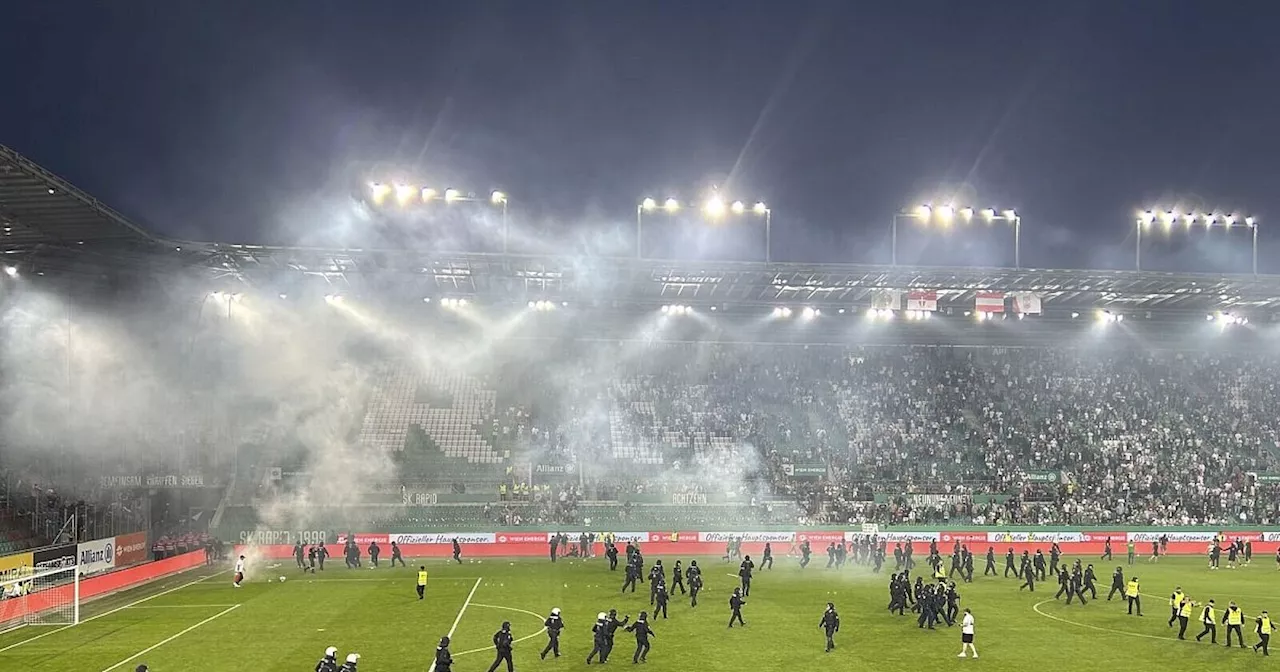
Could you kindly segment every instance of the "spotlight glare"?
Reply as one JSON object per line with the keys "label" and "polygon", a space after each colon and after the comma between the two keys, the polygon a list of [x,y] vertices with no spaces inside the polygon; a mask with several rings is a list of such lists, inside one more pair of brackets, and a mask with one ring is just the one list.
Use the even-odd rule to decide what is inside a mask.
{"label": "spotlight glare", "polygon": [[395,194],[398,202],[402,204],[406,203],[412,197],[416,190],[414,186],[403,184],[397,184],[395,187]]}
{"label": "spotlight glare", "polygon": [[391,192],[391,186],[384,184],[375,182],[370,184],[370,190],[375,202],[379,202],[384,199]]}
{"label": "spotlight glare", "polygon": [[948,204],[941,206],[937,209],[937,213],[941,221],[945,223],[950,221],[954,215],[955,210],[953,206]]}
{"label": "spotlight glare", "polygon": [[992,208],[988,208],[981,211],[982,218],[988,222],[993,221],[996,215],[996,211]]}
{"label": "spotlight glare", "polygon": [[501,191],[496,190],[491,193],[491,199],[490,199],[493,204],[503,204],[507,202],[507,197],[505,193]]}
{"label": "spotlight glare", "polygon": [[1018,215],[1016,211],[1012,209],[1008,209],[1003,211],[1002,215],[1004,219],[1012,222],[1018,219]]}
{"label": "spotlight glare", "polygon": [[656,201],[652,198],[647,197],[642,200],[641,206],[645,211],[649,211],[653,210],[657,206]]}
{"label": "spotlight glare", "polygon": [[1250,216],[1245,218],[1245,222],[1246,226],[1250,227],[1254,226],[1256,222],[1256,218]]}
{"label": "spotlight glare", "polygon": [[708,199],[704,206],[704,209],[707,214],[713,217],[718,217],[724,214],[725,208],[725,202],[718,196],[713,196]]}
{"label": "spotlight glare", "polygon": [[731,206],[732,212],[736,214],[742,214],[745,210],[745,204],[741,201],[734,201]]}
{"label": "spotlight glare", "polygon": [[916,217],[924,221],[930,220],[932,216],[932,209],[930,205],[924,204],[926,205],[921,205],[916,208],[915,213]]}
{"label": "spotlight glare", "polygon": [[449,203],[459,200],[461,196],[460,192],[456,189],[452,188],[447,188],[444,193],[444,200]]}
{"label": "spotlight glare", "polygon": [[1233,213],[1227,215],[1224,219],[1225,224],[1228,226],[1234,226],[1237,220],[1237,216]]}
{"label": "spotlight glare", "polygon": [[962,218],[966,223],[972,220],[975,211],[971,208],[966,207],[960,210],[960,214]]}
{"label": "spotlight glare", "polygon": [[428,187],[424,187],[421,191],[421,198],[423,202],[429,202],[433,200],[438,196],[437,191],[433,188]]}
{"label": "spotlight glare", "polygon": [[664,203],[664,209],[670,212],[674,212],[680,208],[680,204],[678,200],[674,198],[668,198]]}
{"label": "spotlight glare", "polygon": [[534,309],[536,305],[534,301],[529,301],[526,306],[530,309]]}
{"label": "spotlight glare", "polygon": [[754,212],[759,215],[764,215],[768,213],[768,209],[767,205],[763,202],[756,202],[753,207]]}

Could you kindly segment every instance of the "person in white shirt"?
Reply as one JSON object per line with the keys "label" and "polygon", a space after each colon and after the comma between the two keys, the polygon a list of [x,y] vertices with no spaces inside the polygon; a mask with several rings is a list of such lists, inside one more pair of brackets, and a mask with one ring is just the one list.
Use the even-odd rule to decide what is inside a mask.
{"label": "person in white shirt", "polygon": [[241,584],[244,579],[244,575],[246,562],[245,556],[241,554],[235,564],[234,579],[233,587],[237,588],[241,587]]}
{"label": "person in white shirt", "polygon": [[978,653],[974,644],[974,627],[975,621],[970,609],[966,608],[964,614],[962,621],[962,650],[957,657],[965,658],[968,651],[972,650],[972,657],[976,659],[978,657]]}

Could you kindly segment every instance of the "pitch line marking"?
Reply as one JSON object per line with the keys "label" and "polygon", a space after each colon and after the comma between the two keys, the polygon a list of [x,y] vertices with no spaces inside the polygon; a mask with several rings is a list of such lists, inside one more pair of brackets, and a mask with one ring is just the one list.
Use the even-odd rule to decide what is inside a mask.
{"label": "pitch line marking", "polygon": [[[224,570],[155,594],[80,621],[83,624],[101,618],[138,605],[164,595],[172,593],[227,572]],[[0,649],[1,653],[53,634],[60,632],[75,626],[71,625],[66,625],[7,646]]]}
{"label": "pitch line marking", "polygon": [[[453,623],[446,636],[452,638],[469,605],[476,591],[482,583],[482,577],[478,577],[458,613]],[[433,661],[429,668],[429,672],[435,672],[437,664]]]}
{"label": "pitch line marking", "polygon": [[[499,605],[492,605],[486,604],[474,603],[470,606],[506,610],[530,615],[542,622],[543,616],[537,613],[524,609]],[[490,646],[469,650],[453,654],[456,656],[466,655],[494,650],[495,646]],[[546,631],[545,626],[533,633],[514,640],[513,645],[541,635]]]}
{"label": "pitch line marking", "polygon": [[103,670],[101,672],[110,672],[170,642],[175,640],[188,633],[240,607],[242,605],[236,604],[177,633]]}
{"label": "pitch line marking", "polygon": [[[1042,616],[1067,624],[1104,632],[1143,638],[1167,641],[1201,643],[1192,639],[1181,640],[1176,637],[1160,636],[1102,627],[1073,621],[1046,613],[1040,610],[1040,606],[1057,600],[1047,599],[1033,605],[1033,611]],[[1244,619],[1249,617],[1245,614],[1241,614]]]}
{"label": "pitch line marking", "polygon": [[165,609],[188,608],[225,608],[229,607],[240,606],[239,604],[174,604],[170,605],[144,605],[129,607],[133,609]]}

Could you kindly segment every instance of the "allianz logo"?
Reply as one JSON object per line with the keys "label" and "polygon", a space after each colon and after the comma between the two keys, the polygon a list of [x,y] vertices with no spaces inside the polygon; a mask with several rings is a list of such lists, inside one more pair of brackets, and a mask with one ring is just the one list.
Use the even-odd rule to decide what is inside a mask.
{"label": "allianz logo", "polygon": [[97,563],[112,562],[114,555],[114,549],[112,544],[106,544],[103,548],[97,549],[86,549],[81,553],[80,564],[84,565]]}

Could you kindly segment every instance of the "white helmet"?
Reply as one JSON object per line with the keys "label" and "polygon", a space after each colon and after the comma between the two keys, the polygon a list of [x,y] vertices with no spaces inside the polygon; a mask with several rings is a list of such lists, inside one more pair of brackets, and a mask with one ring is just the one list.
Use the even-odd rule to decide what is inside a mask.
{"label": "white helmet", "polygon": [[355,664],[361,656],[357,653],[350,653],[346,658],[345,662]]}
{"label": "white helmet", "polygon": [[336,656],[339,650],[335,647],[331,646],[325,650],[325,656],[331,658]]}
{"label": "white helmet", "polygon": [[560,608],[556,607],[551,610],[551,614],[553,615],[557,615],[557,617],[560,613]]}
{"label": "white helmet", "polygon": [[608,615],[604,612],[599,612],[597,616],[598,621],[599,620],[606,620]]}

